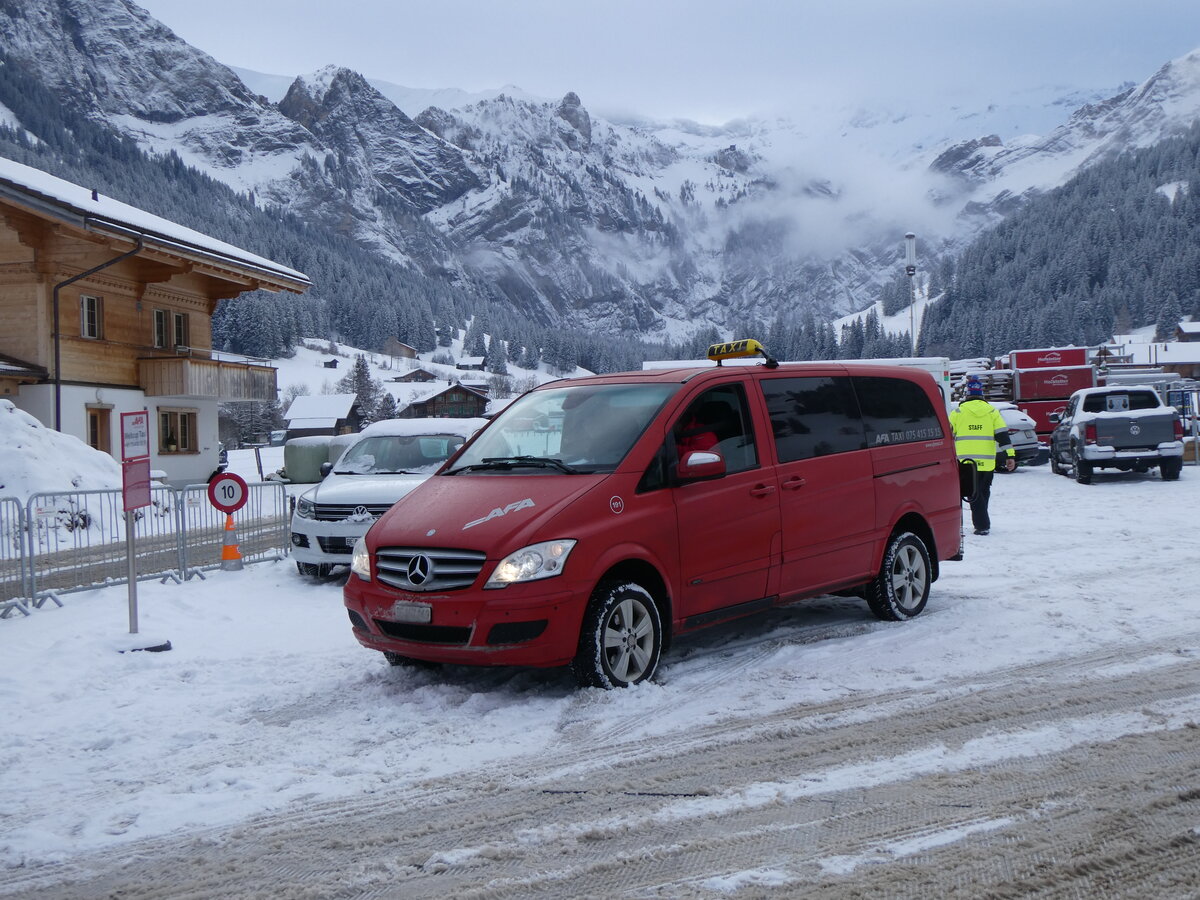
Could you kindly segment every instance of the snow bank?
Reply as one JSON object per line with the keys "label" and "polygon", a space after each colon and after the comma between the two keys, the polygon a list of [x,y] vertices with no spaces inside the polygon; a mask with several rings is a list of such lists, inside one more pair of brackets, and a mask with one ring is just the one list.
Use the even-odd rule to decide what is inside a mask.
{"label": "snow bank", "polygon": [[0,496],[17,498],[24,502],[30,495],[40,492],[122,488],[121,468],[114,458],[87,445],[76,437],[47,428],[31,415],[16,408],[10,400],[0,400],[0,481]]}

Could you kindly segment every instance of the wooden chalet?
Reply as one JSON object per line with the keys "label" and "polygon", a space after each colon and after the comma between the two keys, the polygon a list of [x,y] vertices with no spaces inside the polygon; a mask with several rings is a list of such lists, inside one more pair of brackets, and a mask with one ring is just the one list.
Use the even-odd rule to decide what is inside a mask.
{"label": "wooden chalet", "polygon": [[1186,342],[1193,343],[1200,342],[1200,321],[1182,321],[1177,324],[1175,331],[1175,337],[1178,342]]}
{"label": "wooden chalet", "polygon": [[301,395],[295,398],[284,415],[287,425],[286,438],[317,436],[330,436],[359,432],[362,426],[363,413],[356,394]]}
{"label": "wooden chalet", "polygon": [[395,376],[390,380],[395,383],[425,383],[439,380],[438,376],[422,368],[415,368],[404,374]]}
{"label": "wooden chalet", "polygon": [[413,418],[434,417],[457,418],[480,417],[485,414],[488,403],[487,397],[469,388],[456,384],[424,400],[411,403],[400,413],[399,418]]}
{"label": "wooden chalet", "polygon": [[401,341],[393,337],[389,337],[385,342],[382,351],[384,354],[394,358],[403,358],[414,359],[418,357],[418,352],[416,348]]}
{"label": "wooden chalet", "polygon": [[93,447],[120,457],[120,413],[147,410],[151,413],[151,465],[174,483],[204,482],[218,465],[217,401],[273,401],[277,396],[276,369],[254,362],[214,358],[210,324],[218,302],[258,289],[302,293],[311,282],[301,273],[28,166],[0,158],[0,360],[0,393],[48,426],[83,439]]}

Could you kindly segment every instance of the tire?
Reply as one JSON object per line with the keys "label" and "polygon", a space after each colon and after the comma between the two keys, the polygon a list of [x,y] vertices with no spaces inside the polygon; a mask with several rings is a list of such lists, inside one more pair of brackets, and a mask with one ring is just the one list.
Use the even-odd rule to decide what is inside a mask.
{"label": "tire", "polygon": [[1072,453],[1072,457],[1074,477],[1077,483],[1087,485],[1092,484],[1093,474],[1093,468],[1090,463],[1081,459],[1077,448],[1073,448]]}
{"label": "tire", "polygon": [[1162,480],[1167,481],[1174,481],[1179,479],[1183,466],[1183,462],[1182,458],[1171,458],[1162,460],[1159,467]]}
{"label": "tire", "polygon": [[1049,458],[1050,467],[1053,474],[1065,476],[1067,473],[1060,463],[1056,452],[1052,448]]}
{"label": "tire", "polygon": [[328,577],[333,570],[333,564],[315,564],[296,561],[298,573],[302,576],[321,579]]}
{"label": "tire", "polygon": [[572,664],[572,671],[577,682],[584,687],[616,688],[629,686],[650,679],[656,671],[660,658],[663,639],[661,618],[657,605],[650,593],[635,582],[609,581],[600,583],[593,594],[584,617],[577,654]]}
{"label": "tire", "polygon": [[887,621],[902,621],[919,615],[926,605],[931,583],[932,567],[927,547],[921,538],[910,532],[897,532],[889,541],[879,573],[867,586],[866,599],[871,612],[879,619]]}

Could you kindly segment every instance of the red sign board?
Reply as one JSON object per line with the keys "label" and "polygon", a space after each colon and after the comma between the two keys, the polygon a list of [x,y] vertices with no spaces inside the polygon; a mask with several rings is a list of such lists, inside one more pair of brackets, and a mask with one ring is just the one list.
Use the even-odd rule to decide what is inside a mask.
{"label": "red sign board", "polygon": [[1089,347],[1067,347],[1063,348],[1031,349],[1014,350],[1009,353],[1011,369],[1042,368],[1058,368],[1089,365]]}
{"label": "red sign board", "polygon": [[1018,402],[1029,400],[1060,399],[1068,398],[1077,390],[1096,386],[1096,372],[1094,367],[1086,365],[1073,367],[1016,369],[1014,373],[1014,399]]}
{"label": "red sign board", "polygon": [[123,462],[144,457],[149,457],[150,453],[149,426],[149,413],[145,410],[121,414],[121,457]]}
{"label": "red sign board", "polygon": [[129,460],[122,463],[123,488],[123,509],[127,512],[150,505],[151,499],[151,487],[150,462],[148,456],[139,459]]}
{"label": "red sign board", "polygon": [[224,472],[213,478],[208,484],[208,496],[212,505],[219,510],[228,514],[235,512],[244,506],[248,498],[248,490],[246,482],[239,476],[230,472]]}

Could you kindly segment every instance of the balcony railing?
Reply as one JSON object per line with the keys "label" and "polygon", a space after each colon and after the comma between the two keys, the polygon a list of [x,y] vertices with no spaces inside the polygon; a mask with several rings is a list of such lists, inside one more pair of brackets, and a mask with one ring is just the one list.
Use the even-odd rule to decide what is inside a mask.
{"label": "balcony railing", "polygon": [[277,396],[277,371],[274,367],[256,364],[199,358],[156,357],[139,359],[139,384],[147,396],[174,396],[200,398],[217,398],[223,401],[274,401]]}

